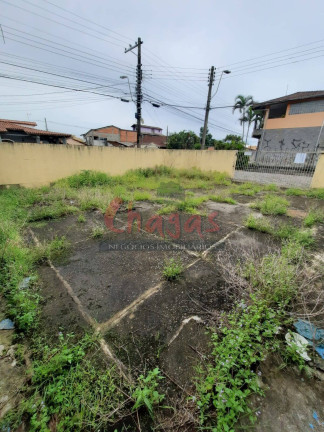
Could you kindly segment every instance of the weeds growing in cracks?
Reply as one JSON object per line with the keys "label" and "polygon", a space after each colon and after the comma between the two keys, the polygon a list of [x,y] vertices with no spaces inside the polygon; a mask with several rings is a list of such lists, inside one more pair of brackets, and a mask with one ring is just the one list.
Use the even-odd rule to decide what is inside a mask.
{"label": "weeds growing in cracks", "polygon": [[[250,295],[243,297],[230,314],[224,314],[217,329],[211,329],[212,348],[209,356],[203,367],[198,368],[198,377],[196,383],[196,393],[195,398],[199,412],[200,425],[202,430],[211,430],[215,432],[232,431],[241,415],[248,416],[252,424],[257,420],[257,414],[248,403],[250,396],[254,394],[263,395],[263,391],[258,384],[259,365],[268,353],[277,351],[284,354],[285,361],[289,358],[296,361],[296,353],[287,348],[279,335],[280,326],[290,323],[287,312],[293,300],[298,294],[300,270],[299,263],[303,261],[304,252],[301,245],[295,242],[285,243],[280,253],[270,254],[258,261],[254,259],[243,264],[243,270],[239,270],[241,276],[247,283],[246,288]],[[304,367],[303,362],[298,358],[299,367]]]}

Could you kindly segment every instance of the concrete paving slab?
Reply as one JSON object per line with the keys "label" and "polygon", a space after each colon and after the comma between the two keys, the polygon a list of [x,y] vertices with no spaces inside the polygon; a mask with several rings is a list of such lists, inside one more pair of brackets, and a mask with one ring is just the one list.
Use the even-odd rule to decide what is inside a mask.
{"label": "concrete paving slab", "polygon": [[[184,252],[178,251],[116,250],[110,250],[105,247],[112,241],[110,234],[100,240],[89,240],[79,244],[72,248],[71,255],[63,265],[58,265],[58,269],[63,278],[70,284],[89,314],[100,323],[107,320],[120,310],[124,308],[144,292],[161,281],[163,267],[165,259],[173,257],[181,260],[185,265],[194,259]],[[142,233],[137,237],[139,246],[143,240],[149,242],[151,237]]]}
{"label": "concrete paving slab", "polygon": [[[88,212],[84,214],[85,218],[85,222],[82,223],[78,222],[78,215],[69,215],[59,219],[41,222],[41,223],[32,224],[31,227],[36,236],[41,242],[46,241],[50,241],[57,237],[65,236],[68,241],[73,244],[84,240],[91,237],[92,229],[97,226],[105,227],[103,214],[99,211],[94,211],[92,212]],[[116,227],[122,226],[117,222]]]}
{"label": "concrete paving slab", "polygon": [[57,342],[58,333],[61,331],[65,333],[83,334],[84,330],[88,331],[90,327],[79,311],[76,304],[68,293],[63,283],[57,276],[54,270],[50,266],[43,265],[38,270],[41,283],[41,291],[43,302],[41,313],[41,325],[38,327],[42,330],[46,330],[46,336],[52,335]]}
{"label": "concrete paving slab", "polygon": [[[170,356],[170,364],[177,358],[185,370],[188,365],[188,355],[187,346],[182,348],[178,346],[183,337],[177,338],[187,330],[187,326],[182,326],[183,321],[193,316],[201,318],[202,324],[213,313],[220,313],[224,310],[228,310],[231,306],[223,291],[224,284],[215,266],[200,260],[186,270],[182,278],[176,282],[165,282],[157,292],[140,305],[133,313],[129,314],[119,321],[115,326],[106,333],[105,337],[109,344],[114,347],[125,363],[130,363],[131,367],[141,367],[148,362],[151,366],[159,362],[159,358],[163,356],[163,367],[168,363],[168,352]],[[192,330],[191,339],[192,346],[200,349],[201,336],[199,332]],[[182,385],[187,379],[187,375],[183,379],[179,377]],[[175,343],[178,348],[169,348]],[[174,338],[180,328],[179,336]]]}

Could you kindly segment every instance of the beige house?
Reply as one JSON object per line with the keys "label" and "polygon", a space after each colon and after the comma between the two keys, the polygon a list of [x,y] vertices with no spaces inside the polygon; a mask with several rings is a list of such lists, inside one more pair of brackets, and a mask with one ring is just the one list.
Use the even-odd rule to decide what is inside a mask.
{"label": "beige house", "polygon": [[324,149],[324,135],[323,131],[324,119],[324,91],[307,91],[305,92],[299,92],[262,102],[253,104],[253,109],[264,111],[264,119],[261,124],[257,124],[252,134],[253,138],[259,138],[258,151],[286,151],[299,153],[314,152]]}

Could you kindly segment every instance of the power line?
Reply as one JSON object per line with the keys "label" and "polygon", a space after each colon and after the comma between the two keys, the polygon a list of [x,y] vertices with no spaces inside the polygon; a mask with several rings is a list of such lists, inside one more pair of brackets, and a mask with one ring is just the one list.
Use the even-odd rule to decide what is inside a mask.
{"label": "power line", "polygon": [[116,96],[108,94],[95,92],[85,89],[80,89],[68,87],[60,85],[50,84],[37,81],[33,80],[29,80],[24,78],[20,78],[2,74],[0,74],[0,77],[8,79],[21,81],[33,83],[47,86],[65,89],[72,90],[77,92],[81,92],[90,93],[115,99],[120,99],[121,97]]}
{"label": "power line", "polygon": [[[92,67],[94,64],[98,67],[105,68],[103,69],[109,70],[120,73],[120,71],[127,69],[127,73],[133,73],[130,67],[126,67],[125,69],[120,69],[113,65],[107,66],[110,64],[108,63],[97,60],[94,60],[90,58],[80,54],[76,53],[74,48],[70,48],[72,52],[65,49],[55,47],[46,43],[31,39],[25,36],[21,36],[18,34],[13,33],[7,30],[6,33],[15,37],[21,38],[24,40],[22,41],[11,38],[7,38],[9,39],[25,45],[29,45],[39,49],[45,49],[31,44],[26,43],[25,40],[29,41],[35,44],[41,45],[55,50],[59,52],[48,50],[46,50],[53,53],[59,55],[85,63],[89,63]],[[68,56],[60,53],[62,52],[69,54]],[[21,33],[30,34],[26,32],[20,31]],[[44,38],[38,37],[39,39],[48,40]],[[66,45],[60,44],[55,44],[57,45],[65,46]],[[37,38],[35,36],[31,35],[33,38]],[[52,41],[48,41],[52,44],[54,44]],[[4,27],[11,28],[5,25]]]}
{"label": "power line", "polygon": [[[98,24],[98,23],[95,22],[90,20],[89,18],[85,18],[75,13],[63,8],[63,7],[57,5],[48,0],[43,0],[47,3],[51,4],[51,5],[64,11],[85,21],[87,24],[90,23],[94,24],[97,28]],[[126,39],[127,42],[133,38],[127,37],[105,26],[100,25],[100,27],[105,29],[125,39]],[[124,43],[126,42],[122,41],[120,41]]]}
{"label": "power line", "polygon": [[[71,45],[71,40],[56,34],[52,34],[46,31],[31,26],[23,22],[16,19],[17,18],[13,19],[5,15],[1,15],[1,17],[20,25],[31,29],[35,31],[46,35],[55,38],[55,42],[51,42],[58,44],[57,39],[61,39],[62,41],[67,42]],[[110,62],[117,64],[123,67],[130,67],[130,65],[119,59],[108,54],[95,49],[96,48],[91,48],[91,52],[86,54],[100,59],[106,61],[110,58]],[[85,46],[76,42],[72,42],[72,45],[80,47],[84,50],[77,49],[84,52]],[[76,49],[73,47],[69,46],[70,49]],[[99,55],[92,54],[95,52],[99,54]],[[20,29],[16,29],[14,30],[21,31]],[[38,35],[34,37],[39,37]]]}
{"label": "power line", "polygon": [[[4,64],[20,68],[38,72],[54,76],[61,77],[72,80],[89,84],[99,85],[100,84],[96,83],[93,82],[67,76],[61,75],[59,74],[46,71],[43,71],[38,69],[25,66],[23,66],[7,62],[1,61],[0,60],[0,64]],[[112,87],[108,85],[104,86],[109,88]]]}
{"label": "power line", "polygon": [[[59,25],[89,36],[105,42],[107,42],[114,45],[119,47],[123,47],[123,45],[119,44],[116,43],[92,34],[87,32],[87,31],[76,28],[53,19],[45,16],[38,13],[17,5],[15,5],[6,0],[0,0],[3,2],[9,5],[10,6],[20,9],[26,12],[55,23]],[[38,5],[37,6],[33,4],[27,0],[24,0],[24,3],[28,3],[33,5],[33,6],[41,9],[46,10],[46,9]],[[50,14],[51,14],[58,15],[56,14],[51,12],[47,10]],[[67,18],[64,19],[68,20]],[[79,23],[76,24],[80,25]]]}

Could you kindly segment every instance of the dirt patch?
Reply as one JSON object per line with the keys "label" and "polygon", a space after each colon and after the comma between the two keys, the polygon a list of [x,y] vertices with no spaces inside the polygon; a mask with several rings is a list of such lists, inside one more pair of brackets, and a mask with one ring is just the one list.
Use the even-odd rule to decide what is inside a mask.
{"label": "dirt patch", "polygon": [[[324,390],[323,381],[306,377],[306,376],[291,368],[279,369],[279,361],[271,355],[261,366],[262,378],[263,386],[266,391],[265,398],[254,398],[252,405],[259,414],[257,423],[253,429],[257,432],[273,432],[282,431],[287,432],[324,431]],[[244,428],[238,428],[238,430],[246,430],[248,423],[247,421]],[[244,421],[242,421],[240,426],[244,426]],[[314,417],[319,417],[317,421]]]}
{"label": "dirt patch", "polygon": [[307,212],[302,210],[290,208],[290,209],[287,210],[287,216],[294,218],[300,219],[304,219],[306,217],[307,213]]}

